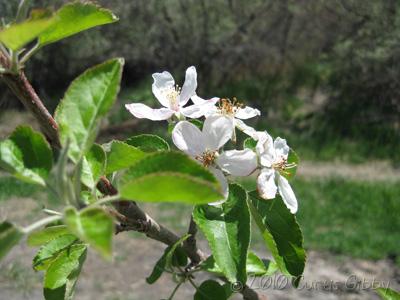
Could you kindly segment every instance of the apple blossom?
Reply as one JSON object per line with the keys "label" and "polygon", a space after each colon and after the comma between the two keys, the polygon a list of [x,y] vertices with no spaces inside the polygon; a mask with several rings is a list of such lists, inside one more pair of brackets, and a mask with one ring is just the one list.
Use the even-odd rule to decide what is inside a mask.
{"label": "apple blossom", "polygon": [[142,103],[133,103],[125,105],[126,109],[136,117],[149,119],[155,121],[166,120],[175,115],[179,119],[181,119],[182,115],[191,118],[197,118],[203,116],[203,105],[192,105],[184,107],[190,99],[195,93],[197,86],[197,73],[195,67],[191,66],[186,71],[185,80],[182,88],[175,84],[175,80],[169,72],[165,71],[161,73],[154,73],[152,76],[154,80],[152,87],[152,91],[154,95],[163,107],[158,109],[154,109]]}
{"label": "apple blossom", "polygon": [[246,176],[253,172],[257,166],[257,160],[256,155],[251,149],[239,150],[231,150],[219,153],[219,149],[225,145],[231,138],[233,129],[231,125],[230,117],[217,115],[212,115],[205,120],[202,132],[198,127],[187,121],[182,121],[177,124],[173,130],[172,135],[173,141],[177,148],[186,153],[201,163],[211,171],[220,182],[224,197],[222,201],[212,204],[218,204],[223,202],[226,198],[228,194],[228,184],[222,170],[234,176]]}
{"label": "apple blossom", "polygon": [[287,179],[281,175],[286,170],[296,166],[293,164],[288,164],[287,160],[290,149],[286,142],[286,140],[279,137],[273,141],[272,137],[266,132],[257,132],[257,137],[258,141],[256,147],[256,151],[259,156],[259,160],[262,168],[257,180],[257,186],[261,197],[265,199],[271,199],[275,198],[276,193],[279,192],[285,204],[293,214],[297,212],[298,206],[296,197]]}

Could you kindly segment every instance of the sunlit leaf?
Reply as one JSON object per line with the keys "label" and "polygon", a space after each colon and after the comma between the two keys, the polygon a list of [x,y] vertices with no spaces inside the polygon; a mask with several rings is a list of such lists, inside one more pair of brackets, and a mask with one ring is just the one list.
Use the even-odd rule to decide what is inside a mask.
{"label": "sunlit leaf", "polygon": [[132,146],[136,147],[145,152],[167,151],[170,149],[168,144],[165,140],[160,137],[156,135],[146,134],[143,134],[131,137],[126,140],[126,143]]}
{"label": "sunlit leaf", "polygon": [[295,215],[291,214],[279,195],[275,199],[267,201],[259,197],[257,191],[249,193],[249,204],[252,215],[264,239],[266,246],[271,252],[279,268],[284,274],[293,276],[295,279],[300,278],[304,271],[306,256],[303,246],[303,238],[301,230],[296,220]]}
{"label": "sunlit leaf", "polygon": [[51,263],[47,269],[44,279],[44,296],[46,300],[71,300],[73,295],[74,288],[84,262],[86,258],[87,246],[80,244],[76,244],[61,252]]}
{"label": "sunlit leaf", "polygon": [[110,258],[112,253],[112,238],[114,231],[114,224],[112,218],[105,213],[103,209],[96,207],[83,209],[83,210],[79,212],[73,207],[69,207],[65,210],[64,219],[65,223],[70,231],[84,241],[90,244],[102,254],[105,258]]}
{"label": "sunlit leaf", "polygon": [[176,152],[157,152],[159,153],[150,154],[127,170],[121,177],[119,184],[119,191],[123,198],[132,200],[148,202],[179,202],[191,204],[199,204],[218,201],[223,197],[221,193],[219,184],[212,174],[206,169],[196,162],[184,154]]}
{"label": "sunlit leaf", "polygon": [[69,234],[65,234],[57,237],[51,240],[41,247],[35,256],[33,260],[33,268],[36,270],[42,270],[46,269],[51,261],[55,259],[58,254],[65,249],[73,244],[78,239],[73,235]]}
{"label": "sunlit leaf", "polygon": [[78,2],[65,5],[56,12],[56,21],[52,23],[50,27],[46,28],[46,30],[39,35],[39,43],[41,46],[52,43],[93,27],[114,22],[118,20],[118,18],[108,10],[91,3],[85,3]]}
{"label": "sunlit leaf", "polygon": [[246,264],[247,256],[250,240],[250,215],[247,203],[247,192],[237,184],[231,184],[229,188],[229,195],[227,201],[220,206],[213,206],[205,205],[196,207],[193,213],[194,220],[206,237],[210,246],[214,258],[223,273],[230,282],[238,282],[245,283],[247,278],[246,271]]}
{"label": "sunlit leaf", "polygon": [[100,145],[94,144],[84,157],[82,163],[82,176],[81,178],[83,183],[88,187],[93,189],[95,187],[101,176],[105,175],[106,163],[106,155],[103,149]]}
{"label": "sunlit leaf", "polygon": [[31,18],[25,21],[20,23],[12,24],[0,31],[0,41],[9,48],[15,51],[21,48],[25,45],[32,41],[36,38],[53,24],[57,19],[56,17],[40,16],[41,17],[32,16]]}
{"label": "sunlit leaf", "polygon": [[76,162],[89,151],[96,137],[101,118],[105,116],[114,103],[119,90],[123,64],[123,59],[113,59],[89,69],[72,82],[65,95],[57,108],[55,117],[60,127],[60,138],[63,146],[70,142],[69,157]]}
{"label": "sunlit leaf", "polygon": [[69,233],[68,228],[64,225],[57,225],[59,226],[54,226],[46,227],[40,230],[32,232],[32,233],[28,235],[27,242],[29,246],[40,246],[59,236]]}
{"label": "sunlit leaf", "polygon": [[107,164],[106,173],[108,174],[125,169],[135,164],[139,160],[145,157],[147,154],[140,149],[123,142],[119,141],[113,141],[109,143],[104,145],[103,146],[106,151],[107,157]]}
{"label": "sunlit leaf", "polygon": [[24,181],[45,186],[45,181],[52,167],[53,155],[49,145],[42,134],[36,132],[31,128],[27,126],[20,126],[13,132],[9,138],[0,142],[0,167],[1,167],[18,178]]}

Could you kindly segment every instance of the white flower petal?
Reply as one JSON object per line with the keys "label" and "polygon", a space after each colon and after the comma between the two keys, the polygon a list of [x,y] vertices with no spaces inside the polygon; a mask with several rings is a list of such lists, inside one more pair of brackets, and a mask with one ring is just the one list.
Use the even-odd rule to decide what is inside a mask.
{"label": "white flower petal", "polygon": [[256,136],[257,131],[252,127],[245,124],[242,120],[238,119],[234,119],[235,126],[241,131],[246,134],[253,138],[253,139],[257,139],[257,134]]}
{"label": "white flower petal", "polygon": [[179,104],[180,106],[184,106],[189,100],[192,96],[196,94],[195,92],[197,87],[197,74],[196,70],[194,66],[191,66],[186,70],[185,81],[182,87],[182,89],[180,95]]}
{"label": "white flower petal", "polygon": [[263,168],[257,179],[257,188],[261,198],[268,199],[274,199],[276,195],[277,189],[277,187],[275,181],[275,171],[272,169],[265,168],[264,170]]}
{"label": "white flower petal", "polygon": [[233,119],[225,116],[215,114],[208,117],[205,121],[203,127],[203,133],[205,141],[205,145],[207,149],[212,150],[217,150],[227,143],[231,139],[233,132],[234,128]]}
{"label": "white flower petal", "polygon": [[214,175],[219,182],[221,187],[221,190],[223,195],[223,199],[220,199],[222,200],[216,202],[210,203],[208,204],[211,205],[216,206],[221,204],[227,200],[229,192],[229,187],[228,182],[225,176],[222,171],[213,167],[209,167],[209,169]]}
{"label": "white flower petal", "polygon": [[149,119],[155,121],[166,120],[170,118],[174,113],[174,111],[173,111],[168,108],[166,108],[154,109],[146,105],[139,103],[133,103],[131,104],[127,104],[125,105],[126,109],[136,117],[139,118],[144,118]]}
{"label": "white flower petal", "polygon": [[196,126],[191,123],[187,121],[180,121],[174,128],[172,132],[172,139],[174,143],[177,148],[193,157],[200,155],[205,151],[204,138],[202,133]]}
{"label": "white flower petal", "polygon": [[217,97],[214,97],[210,99],[206,100],[200,97],[196,94],[192,96],[191,99],[194,104],[202,104],[212,102],[215,104],[221,99]]}
{"label": "white flower petal", "polygon": [[281,195],[284,202],[293,215],[297,212],[298,206],[297,200],[295,195],[287,179],[278,173],[277,176],[278,186],[279,190],[279,194]]}
{"label": "white flower petal", "polygon": [[206,103],[208,102],[201,104],[196,104],[185,107],[180,110],[183,115],[190,118],[199,118],[203,116],[207,116],[212,114],[215,113],[216,109],[215,105],[212,103]]}
{"label": "white flower petal", "polygon": [[246,176],[252,173],[257,167],[257,159],[256,155],[253,151],[249,149],[243,150],[234,150],[226,151],[220,155],[217,159],[216,163],[221,167],[221,169],[229,173],[234,176]]}
{"label": "white flower petal", "polygon": [[237,118],[242,119],[246,119],[253,118],[253,117],[261,115],[260,111],[257,109],[255,109],[247,106],[243,108],[240,108],[236,111],[235,116]]}
{"label": "white flower petal", "polygon": [[256,140],[258,141],[256,146],[256,150],[259,155],[266,154],[270,155],[273,159],[275,156],[275,152],[272,137],[265,131],[263,132],[258,132],[256,133],[257,137]]}
{"label": "white flower petal", "polygon": [[279,137],[277,137],[274,142],[275,153],[277,157],[282,157],[286,158],[288,157],[290,148],[289,147],[286,142],[286,140]]}
{"label": "white flower petal", "polygon": [[154,80],[153,84],[152,85],[152,91],[154,95],[163,106],[168,108],[170,107],[170,103],[166,96],[166,91],[171,90],[169,89],[174,89],[175,85],[175,83],[174,79],[171,74],[167,71],[163,71],[162,73],[154,73],[152,76]]}

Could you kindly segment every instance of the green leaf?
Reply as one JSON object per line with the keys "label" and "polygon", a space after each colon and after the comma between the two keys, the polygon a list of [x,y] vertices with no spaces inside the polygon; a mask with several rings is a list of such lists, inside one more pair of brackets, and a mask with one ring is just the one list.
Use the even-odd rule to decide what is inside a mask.
{"label": "green leaf", "polygon": [[257,276],[271,275],[275,273],[277,271],[278,267],[275,263],[270,261],[270,260],[261,259],[254,253],[249,251],[246,264],[246,269],[248,274],[251,274]]}
{"label": "green leaf", "polygon": [[247,204],[247,192],[237,184],[231,184],[229,187],[229,195],[227,200],[220,207],[205,205],[196,207],[193,213],[194,220],[206,237],[211,249],[216,262],[228,280],[233,283],[236,282],[246,283],[246,264],[247,256],[250,240],[250,216]]}
{"label": "green leaf", "polygon": [[244,149],[249,148],[247,149],[255,150],[257,143],[257,141],[250,137],[249,137],[245,139],[243,143],[243,147]]}
{"label": "green leaf", "polygon": [[64,219],[65,223],[70,231],[84,241],[90,244],[106,258],[110,258],[112,254],[112,236],[114,232],[114,226],[112,218],[108,215],[100,208],[94,207],[84,209],[78,213],[74,207],[69,207],[65,210]]}
{"label": "green leaf", "polygon": [[194,300],[223,300],[228,299],[225,290],[217,281],[211,280],[205,280],[199,287],[194,296]]}
{"label": "green leaf", "polygon": [[53,23],[45,31],[40,34],[39,39],[39,44],[42,46],[52,43],[70,36],[93,27],[115,22],[119,19],[110,11],[91,3],[82,3],[76,2],[64,6],[56,12],[57,21]]}
{"label": "green leaf", "polygon": [[145,152],[167,151],[171,149],[170,148],[168,144],[165,140],[160,137],[156,135],[147,134],[143,134],[141,135],[133,136],[126,140],[126,143],[132,146],[136,147]]}
{"label": "green leaf", "polygon": [[84,262],[86,258],[87,249],[86,245],[78,244],[70,247],[61,252],[52,262],[47,269],[44,279],[44,296],[46,300],[72,300],[74,288]]}
{"label": "green leaf", "polygon": [[299,158],[296,152],[292,149],[290,149],[288,156],[287,163],[288,165],[292,165],[291,167],[287,168],[283,171],[280,172],[280,174],[286,178],[286,179],[291,180],[295,177],[299,163]]}
{"label": "green leaf", "polygon": [[[264,260],[260,259],[257,255],[252,252],[249,252],[247,257],[246,264],[246,270],[247,274],[252,274],[256,276],[271,275],[276,272],[278,268],[276,264],[268,260]],[[201,268],[206,271],[212,273],[219,275],[223,275],[222,269],[217,265],[213,256],[211,255],[201,264]]]}
{"label": "green leaf", "polygon": [[50,147],[44,137],[40,133],[36,132],[31,128],[26,126],[18,126],[9,138],[0,142],[0,167],[11,173],[16,177],[24,181],[45,186],[45,181],[52,167],[53,156]]}
{"label": "green leaf", "polygon": [[21,48],[25,45],[32,41],[53,24],[57,19],[54,17],[43,16],[37,17],[33,17],[21,23],[13,24],[0,31],[0,41],[9,48],[14,51],[16,51]]}
{"label": "green leaf", "polygon": [[306,255],[303,246],[303,238],[301,230],[294,215],[290,213],[280,196],[277,195],[275,199],[267,201],[259,197],[257,191],[249,193],[249,206],[253,217],[264,239],[266,245],[271,252],[279,268],[284,274],[293,276],[299,278],[303,273],[305,265]]}
{"label": "green leaf", "polygon": [[107,155],[107,164],[106,173],[108,174],[125,169],[135,164],[139,160],[145,157],[146,153],[139,149],[126,143],[119,141],[113,141],[103,146],[106,151]]}
{"label": "green leaf", "polygon": [[161,276],[165,270],[171,270],[173,266],[173,260],[174,254],[177,249],[179,249],[178,246],[179,246],[191,235],[186,235],[182,237],[176,242],[176,243],[166,248],[163,254],[154,267],[150,276],[145,279],[148,284],[152,284],[156,282]]}
{"label": "green leaf", "polygon": [[23,234],[22,230],[21,230],[13,224],[7,221],[5,221],[0,224],[0,260],[16,245],[17,245],[22,238],[24,234]]}
{"label": "green leaf", "polygon": [[83,183],[88,187],[92,189],[96,187],[96,185],[102,175],[103,176],[105,174],[106,164],[106,155],[103,149],[100,145],[94,144],[88,152],[84,157],[82,163],[82,175],[81,179]]}
{"label": "green leaf", "polygon": [[27,244],[30,246],[40,246],[62,235],[68,234],[69,232],[66,226],[64,225],[57,225],[59,226],[55,226],[47,227],[41,230],[32,232],[28,237],[27,240]]}
{"label": "green leaf", "polygon": [[220,190],[220,186],[214,176],[209,171],[193,160],[184,154],[177,152],[157,152],[159,153],[150,154],[127,170],[120,179],[119,186],[119,191],[123,198],[132,200],[148,202],[180,202],[190,204],[201,204],[213,202],[220,200],[223,196]]}
{"label": "green leaf", "polygon": [[191,119],[188,121],[197,127],[201,130],[202,130],[203,126],[203,122],[197,119]]}
{"label": "green leaf", "polygon": [[387,288],[377,288],[376,291],[380,297],[384,300],[400,300],[400,293],[397,292],[391,289]]}
{"label": "green leaf", "polygon": [[78,240],[74,235],[69,234],[65,234],[55,238],[55,239],[51,240],[41,247],[37,253],[33,260],[33,268],[36,270],[43,270],[47,268],[51,262],[56,256],[58,254],[63,250],[70,246]]}
{"label": "green leaf", "polygon": [[89,69],[72,82],[65,95],[56,110],[55,118],[60,127],[60,138],[63,146],[70,142],[69,156],[74,162],[78,162],[86,153],[91,147],[96,137],[97,132],[99,128],[101,118],[105,116],[115,101],[120,85],[123,63],[123,59],[113,59]]}

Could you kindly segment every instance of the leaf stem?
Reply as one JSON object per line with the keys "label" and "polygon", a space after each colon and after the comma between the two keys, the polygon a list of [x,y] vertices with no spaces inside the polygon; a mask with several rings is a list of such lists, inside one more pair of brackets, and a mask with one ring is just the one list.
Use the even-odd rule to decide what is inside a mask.
{"label": "leaf stem", "polygon": [[22,229],[25,234],[29,234],[31,232],[36,230],[41,227],[56,221],[61,220],[62,216],[52,216],[45,218],[38,221]]}
{"label": "leaf stem", "polygon": [[119,200],[122,197],[118,194],[116,195],[109,196],[99,199],[101,200],[97,201],[90,205],[91,206],[95,206],[104,204],[115,201]]}
{"label": "leaf stem", "polygon": [[27,52],[25,54],[21,59],[20,61],[20,65],[23,66],[26,62],[28,60],[40,49],[40,46],[38,42],[35,46],[34,46]]}
{"label": "leaf stem", "polygon": [[0,42],[0,51],[7,57],[9,57],[9,53],[5,46]]}
{"label": "leaf stem", "polygon": [[167,300],[172,300],[178,290],[181,285],[182,285],[183,281],[179,282],[172,292],[172,293]]}

